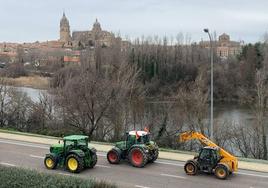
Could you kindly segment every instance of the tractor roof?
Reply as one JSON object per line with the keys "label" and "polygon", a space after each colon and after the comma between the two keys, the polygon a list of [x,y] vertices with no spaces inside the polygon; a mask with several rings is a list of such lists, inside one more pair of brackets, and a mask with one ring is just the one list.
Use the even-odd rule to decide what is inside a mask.
{"label": "tractor roof", "polygon": [[139,136],[144,136],[149,134],[149,132],[143,131],[131,131],[127,134],[132,135],[136,135],[137,134]]}
{"label": "tractor roof", "polygon": [[217,150],[219,149],[219,147],[206,146],[202,148],[206,149]]}
{"label": "tractor roof", "polygon": [[62,139],[72,141],[77,140],[81,140],[88,139],[88,136],[82,135],[69,135],[71,136],[67,136]]}

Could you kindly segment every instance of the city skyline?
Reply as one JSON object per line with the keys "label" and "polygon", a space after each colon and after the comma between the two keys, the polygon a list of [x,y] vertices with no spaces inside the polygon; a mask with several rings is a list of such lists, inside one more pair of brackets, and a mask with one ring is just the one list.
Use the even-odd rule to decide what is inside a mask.
{"label": "city skyline", "polygon": [[223,33],[228,33],[232,40],[238,41],[243,40],[247,43],[260,41],[265,32],[268,30],[268,16],[265,9],[268,2],[262,0],[258,0],[254,2],[246,2],[239,0],[235,2],[228,0],[221,2],[215,2],[211,0],[205,0],[201,1],[191,0],[187,1],[183,0],[176,1],[170,0],[163,2],[158,0],[134,1],[123,0],[106,1],[102,0],[98,1],[93,0],[89,2],[71,0],[66,2],[61,0],[56,1],[49,0],[45,2],[29,0],[17,1],[13,0],[5,1],[0,0],[1,5],[0,10],[0,22],[4,27],[0,32],[0,42],[29,42],[53,40],[57,40],[59,36],[59,21],[64,10],[70,22],[71,31],[80,30],[89,30],[97,17],[103,27],[108,31],[116,33],[120,33],[123,38],[127,36],[132,39],[137,37],[146,36],[153,36],[157,35],[161,37],[166,36],[175,38],[178,33],[190,36],[191,41],[199,42],[202,38],[207,41],[207,36],[202,32],[203,28],[207,27],[219,35]]}

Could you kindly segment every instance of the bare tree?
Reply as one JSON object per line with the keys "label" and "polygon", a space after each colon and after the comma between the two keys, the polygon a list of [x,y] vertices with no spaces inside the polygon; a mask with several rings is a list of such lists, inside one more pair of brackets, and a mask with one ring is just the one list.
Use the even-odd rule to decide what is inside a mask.
{"label": "bare tree", "polygon": [[206,122],[204,121],[207,117],[208,103],[208,94],[205,80],[204,79],[202,74],[200,74],[194,82],[188,86],[183,87],[185,88],[180,88],[178,94],[176,98],[176,102],[177,101],[182,114],[184,115],[186,125],[192,130],[199,131],[204,134],[207,131],[206,126]]}

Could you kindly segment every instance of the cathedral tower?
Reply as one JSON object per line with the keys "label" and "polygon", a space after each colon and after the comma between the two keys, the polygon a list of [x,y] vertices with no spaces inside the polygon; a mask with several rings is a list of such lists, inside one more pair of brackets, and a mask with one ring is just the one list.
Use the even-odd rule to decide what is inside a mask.
{"label": "cathedral tower", "polygon": [[63,13],[63,16],[60,21],[60,41],[63,42],[67,43],[67,42],[71,41],[70,30],[69,22],[65,15],[65,13]]}

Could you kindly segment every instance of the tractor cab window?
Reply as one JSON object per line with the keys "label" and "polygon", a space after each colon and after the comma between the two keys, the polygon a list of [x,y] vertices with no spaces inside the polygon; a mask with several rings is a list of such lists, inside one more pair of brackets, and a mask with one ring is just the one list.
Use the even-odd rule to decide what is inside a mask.
{"label": "tractor cab window", "polygon": [[75,145],[74,141],[65,140],[67,141],[64,142],[66,151],[73,149],[75,146]]}
{"label": "tractor cab window", "polygon": [[203,149],[200,154],[199,158],[203,160],[209,160],[213,157],[212,154],[212,150],[208,149]]}
{"label": "tractor cab window", "polygon": [[130,145],[131,145],[135,144],[136,138],[136,136],[134,135],[128,135],[127,138],[127,144]]}
{"label": "tractor cab window", "polygon": [[78,140],[78,145],[81,146],[87,146],[87,140]]}
{"label": "tractor cab window", "polygon": [[72,141],[66,140],[65,142],[65,146],[74,146],[74,142]]}
{"label": "tractor cab window", "polygon": [[141,137],[141,143],[147,144],[146,143],[150,142],[150,138],[149,135],[145,135]]}

